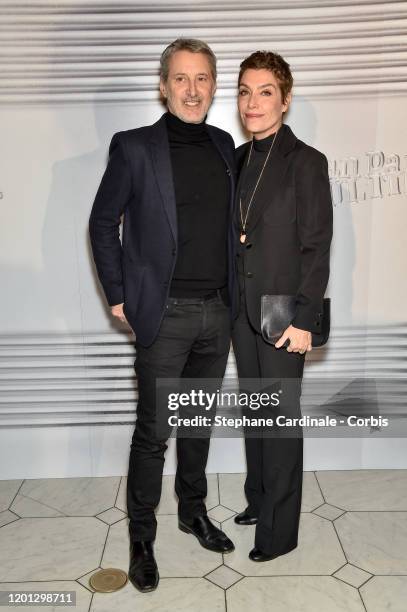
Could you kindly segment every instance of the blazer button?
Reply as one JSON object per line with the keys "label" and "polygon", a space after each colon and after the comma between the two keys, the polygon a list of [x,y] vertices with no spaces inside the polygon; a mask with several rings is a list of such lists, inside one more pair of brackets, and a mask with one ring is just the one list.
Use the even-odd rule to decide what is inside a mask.
{"label": "blazer button", "polygon": [[317,321],[315,322],[316,326],[320,326],[320,321]]}
{"label": "blazer button", "polygon": [[175,247],[172,251],[172,255],[175,256],[176,255],[176,251]]}
{"label": "blazer button", "polygon": [[231,176],[231,172],[229,168],[227,168],[226,171],[227,175],[230,176]]}
{"label": "blazer button", "polygon": [[252,272],[247,272],[246,274],[247,278],[252,278],[254,276]]}

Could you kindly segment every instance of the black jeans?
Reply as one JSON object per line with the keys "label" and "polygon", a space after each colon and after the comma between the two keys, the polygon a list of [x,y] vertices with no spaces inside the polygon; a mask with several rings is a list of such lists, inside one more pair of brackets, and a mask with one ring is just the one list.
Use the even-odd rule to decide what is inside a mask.
{"label": "black jeans", "polygon": [[[253,432],[245,430],[245,445],[247,465],[247,475],[245,483],[245,492],[250,513],[258,517],[255,536],[255,546],[267,554],[284,554],[297,546],[302,492],[303,445],[302,428],[298,427],[293,433],[293,437],[285,437],[287,430],[275,431],[272,437],[269,432],[261,432],[255,437],[250,436]],[[260,334],[254,330],[248,319],[244,291],[244,282],[241,278],[241,305],[238,318],[235,322],[232,339],[239,379],[259,379],[259,389],[262,385],[262,379],[282,379],[285,399],[281,402],[277,413],[295,418],[301,416],[300,405],[301,382],[304,364],[304,355],[287,352],[285,348],[277,349],[265,342]],[[265,413],[258,416],[270,416]]]}
{"label": "black jeans", "polygon": [[[208,299],[198,298],[169,298],[158,336],[151,346],[145,347],[136,344],[137,352],[135,366],[138,379],[138,392],[137,419],[131,446],[127,492],[130,538],[134,540],[154,540],[156,533],[155,509],[160,500],[166,439],[161,432],[157,435],[157,424],[163,422],[163,413],[169,416],[168,403],[157,402],[156,379],[195,378],[202,379],[202,390],[208,385],[205,379],[217,379],[221,382],[225,371],[230,347],[231,325],[229,308],[224,303],[219,293],[216,297]],[[207,492],[207,484],[205,472],[210,440],[208,436],[199,438],[177,438],[177,466],[175,489],[179,500],[178,513],[185,521],[191,521],[194,516],[206,514],[205,499]]]}

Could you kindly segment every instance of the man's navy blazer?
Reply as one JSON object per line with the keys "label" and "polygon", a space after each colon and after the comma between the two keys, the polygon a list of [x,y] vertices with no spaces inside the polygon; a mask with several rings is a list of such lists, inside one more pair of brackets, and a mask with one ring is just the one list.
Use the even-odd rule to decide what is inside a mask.
{"label": "man's navy blazer", "polygon": [[[94,201],[89,224],[91,243],[97,271],[109,305],[124,304],[124,313],[140,344],[148,347],[156,338],[163,316],[177,257],[177,213],[166,121],[164,114],[154,125],[116,133],[112,139],[109,151],[109,161]],[[215,127],[207,125],[209,135],[225,162],[225,170],[230,178],[230,219],[228,241],[229,271],[228,284],[233,316],[235,312],[235,236],[232,222],[235,178],[235,156],[233,139],[228,133]],[[122,214],[123,218],[122,240],[119,233]]]}

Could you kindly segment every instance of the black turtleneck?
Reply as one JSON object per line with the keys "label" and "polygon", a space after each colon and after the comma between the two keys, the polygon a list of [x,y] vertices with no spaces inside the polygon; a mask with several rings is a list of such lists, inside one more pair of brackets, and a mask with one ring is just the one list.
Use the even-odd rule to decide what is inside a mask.
{"label": "black turtleneck", "polygon": [[171,297],[198,297],[203,296],[223,287],[227,284],[227,246],[230,187],[226,164],[209,136],[205,123],[195,124],[185,122],[168,112],[166,118],[177,210],[178,240],[178,255],[170,291]]}
{"label": "black turtleneck", "polygon": [[[239,196],[241,200],[242,212],[243,220],[244,218],[254,189],[273,141],[275,134],[273,133],[265,138],[257,140],[253,138],[253,145],[249,163],[247,154],[241,171],[242,175],[240,183]],[[246,228],[250,228],[250,215],[256,204],[257,189],[252,202],[247,219]],[[239,217],[239,227],[241,227],[240,212],[240,206],[238,211]],[[268,163],[272,163],[269,158]]]}

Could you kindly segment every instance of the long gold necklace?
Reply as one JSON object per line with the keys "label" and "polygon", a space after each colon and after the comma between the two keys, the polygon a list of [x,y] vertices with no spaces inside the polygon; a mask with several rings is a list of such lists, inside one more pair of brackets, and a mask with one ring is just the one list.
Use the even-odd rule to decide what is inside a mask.
{"label": "long gold necklace", "polygon": [[[274,137],[268,152],[262,168],[257,180],[248,205],[246,211],[244,218],[243,217],[242,204],[242,200],[240,196],[239,199],[240,217],[241,223],[240,243],[245,243],[247,235],[246,230],[247,221],[249,213],[253,200],[255,194],[265,168],[269,158],[277,136],[278,130],[275,133]],[[253,148],[253,143],[254,139],[252,139],[248,158],[247,162],[246,167],[248,167],[250,160]]]}

